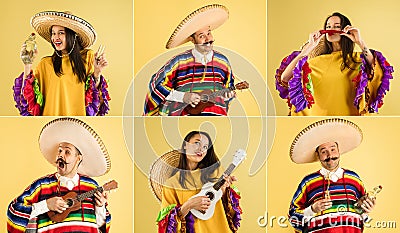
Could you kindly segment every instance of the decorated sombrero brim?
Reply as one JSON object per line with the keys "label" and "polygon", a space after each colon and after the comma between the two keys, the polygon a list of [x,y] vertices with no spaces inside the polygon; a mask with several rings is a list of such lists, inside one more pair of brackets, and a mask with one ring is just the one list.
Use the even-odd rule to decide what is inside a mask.
{"label": "decorated sombrero brim", "polygon": [[166,47],[168,49],[176,47],[189,41],[192,34],[201,29],[205,27],[209,27],[212,31],[220,26],[228,19],[229,15],[229,11],[225,6],[217,4],[212,4],[200,8],[188,15],[185,19],[181,21],[172,34],[167,42]]}
{"label": "decorated sombrero brim", "polygon": [[166,153],[156,159],[152,164],[150,168],[149,177],[149,184],[152,191],[156,198],[161,202],[162,196],[162,190],[165,183],[171,176],[173,171],[178,167],[180,157],[181,153],[177,150],[173,150]]}
{"label": "decorated sombrero brim", "polygon": [[46,124],[43,128],[39,136],[39,145],[41,152],[48,162],[55,166],[59,143],[66,142],[72,144],[80,151],[83,156],[82,162],[78,168],[78,173],[93,177],[101,176],[109,171],[111,167],[111,163],[108,152],[105,145],[99,136],[91,127],[81,120],[73,118],[58,118]]}
{"label": "decorated sombrero brim", "polygon": [[340,154],[348,152],[357,147],[361,143],[363,136],[361,129],[354,123],[345,119],[333,118],[331,119],[325,119],[314,123],[308,126],[299,133],[294,139],[290,148],[290,156],[292,161],[299,164],[318,161],[315,152],[316,148],[320,145],[329,142],[337,142],[338,144]]}
{"label": "decorated sombrero brim", "polygon": [[38,34],[46,40],[51,43],[51,35],[50,30],[53,25],[57,25],[65,27],[70,29],[74,31],[78,35],[80,40],[83,47],[84,48],[90,47],[96,40],[97,35],[92,25],[85,20],[72,14],[68,12],[49,11],[45,11],[35,14],[31,19],[31,24]]}

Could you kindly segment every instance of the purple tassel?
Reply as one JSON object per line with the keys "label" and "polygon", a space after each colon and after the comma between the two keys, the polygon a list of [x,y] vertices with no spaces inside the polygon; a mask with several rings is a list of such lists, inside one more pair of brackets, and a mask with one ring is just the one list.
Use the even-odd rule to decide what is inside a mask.
{"label": "purple tassel", "polygon": [[368,76],[366,68],[368,65],[365,58],[364,60],[364,58],[363,54],[361,54],[362,62],[361,67],[360,65],[361,75],[360,80],[357,85],[356,88],[356,93],[354,101],[354,106],[358,108],[359,108],[359,104],[362,96],[365,92],[365,88],[367,87],[368,81]]}
{"label": "purple tassel", "polygon": [[108,91],[106,87],[106,81],[105,81],[103,76],[102,75],[100,76],[101,82],[100,80],[101,89],[100,87],[102,94],[103,102],[100,106],[98,115],[103,116],[107,114],[110,108],[109,107],[109,103],[107,97],[109,95]]}
{"label": "purple tassel", "polygon": [[297,57],[300,52],[301,51],[294,51],[293,53],[288,56],[281,62],[280,67],[276,70],[275,79],[276,88],[278,91],[281,98],[286,99],[288,98],[289,92],[287,87],[284,87],[280,85],[279,80],[281,75],[284,71],[286,68],[295,57]]}
{"label": "purple tassel", "polygon": [[394,71],[393,67],[389,65],[389,63],[386,64],[386,58],[380,52],[376,51],[375,50],[375,55],[377,59],[378,62],[382,68],[383,71],[383,75],[382,80],[377,92],[377,96],[375,100],[371,103],[370,108],[372,110],[375,112],[378,112],[378,108],[383,104],[383,99],[385,95],[389,89],[390,83],[390,79],[394,79],[393,78],[392,74]]}
{"label": "purple tassel", "polygon": [[26,100],[23,96],[22,89],[23,83],[24,81],[26,85],[27,80],[32,77],[30,76],[32,75],[28,75],[27,79],[23,79],[24,74],[23,72],[20,76],[15,79],[14,85],[12,89],[13,89],[13,95],[15,103],[16,103],[15,106],[19,111],[21,116],[31,116],[31,115],[28,111],[28,104]]}
{"label": "purple tassel", "polygon": [[96,88],[94,80],[89,88],[91,88],[92,92],[92,103],[88,104],[88,106],[86,106],[86,115],[89,116],[97,116],[95,115],[103,116],[107,114],[109,110],[109,105],[108,101],[106,97],[108,96],[108,91],[106,87],[106,83],[103,76],[101,74],[100,79],[100,86],[101,94],[103,98],[103,102],[100,106],[100,103],[99,90]]}
{"label": "purple tassel", "polygon": [[299,60],[295,67],[293,71],[293,77],[289,82],[289,93],[290,103],[295,106],[296,110],[295,111],[296,113],[301,111],[305,109],[308,105],[308,101],[306,99],[304,95],[302,81],[302,69],[303,65],[307,62],[308,57],[306,56]]}
{"label": "purple tassel", "polygon": [[233,194],[233,192],[230,192],[230,199],[232,202],[231,204],[233,209],[235,212],[235,213],[232,219],[234,224],[235,228],[240,228],[241,212],[239,208],[239,200]]}
{"label": "purple tassel", "polygon": [[177,211],[179,211],[180,207],[174,207],[169,214],[168,225],[166,231],[166,233],[176,233],[177,229],[177,223],[176,219]]}
{"label": "purple tassel", "polygon": [[190,212],[186,215],[185,220],[186,218],[186,232],[189,233],[195,233],[194,227],[194,223],[195,221],[193,216]]}

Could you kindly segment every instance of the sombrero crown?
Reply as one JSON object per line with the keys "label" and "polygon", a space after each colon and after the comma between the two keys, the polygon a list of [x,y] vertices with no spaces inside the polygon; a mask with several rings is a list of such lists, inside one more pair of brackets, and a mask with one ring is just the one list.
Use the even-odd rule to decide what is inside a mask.
{"label": "sombrero crown", "polygon": [[68,12],[49,11],[46,11],[35,14],[31,19],[31,25],[37,32],[41,36],[46,40],[51,43],[51,35],[50,30],[52,26],[57,25],[65,27],[70,29],[74,31],[78,35],[80,40],[83,47],[84,48],[90,47],[96,40],[97,35],[92,25],[83,19],[72,14]]}
{"label": "sombrero crown", "polygon": [[225,6],[217,4],[212,4],[200,8],[188,15],[185,19],[181,21],[172,34],[169,39],[166,45],[167,49],[173,48],[189,41],[192,34],[201,29],[208,26],[210,27],[210,30],[214,30],[220,26],[228,19],[229,15],[228,9]]}
{"label": "sombrero crown", "polygon": [[39,146],[42,153],[48,162],[55,166],[58,148],[61,142],[66,142],[75,146],[81,153],[83,157],[82,162],[78,168],[78,172],[85,175],[93,177],[100,176],[108,172],[111,167],[111,163],[108,152],[103,142],[99,136],[91,127],[81,120],[73,118],[58,118],[46,124],[43,128],[39,136]]}
{"label": "sombrero crown", "polygon": [[292,161],[296,163],[309,163],[318,161],[315,152],[316,148],[320,145],[327,142],[334,142],[338,143],[339,151],[342,154],[350,151],[355,148],[361,143],[363,136],[361,129],[354,123],[344,119],[333,118],[331,119],[327,119],[316,122],[303,129],[294,139],[290,148],[290,156]]}
{"label": "sombrero crown", "polygon": [[173,150],[164,154],[158,158],[152,163],[149,174],[149,184],[152,191],[156,198],[161,202],[162,196],[162,190],[165,183],[171,176],[173,172],[178,166],[181,153],[177,150]]}

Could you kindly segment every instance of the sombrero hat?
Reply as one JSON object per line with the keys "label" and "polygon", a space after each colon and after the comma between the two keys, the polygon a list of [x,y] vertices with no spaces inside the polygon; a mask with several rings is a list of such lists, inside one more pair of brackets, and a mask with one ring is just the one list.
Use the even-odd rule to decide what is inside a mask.
{"label": "sombrero hat", "polygon": [[149,177],[149,184],[152,191],[156,198],[161,202],[162,196],[162,190],[165,183],[171,176],[173,171],[178,167],[181,152],[177,150],[173,150],[166,153],[161,156],[155,160],[152,164],[150,168]]}
{"label": "sombrero hat", "polygon": [[78,168],[78,172],[91,177],[95,177],[103,175],[109,171],[111,167],[111,162],[106,148],[103,142],[99,136],[91,127],[81,120],[73,118],[58,118],[46,124],[42,129],[38,139],[41,152],[48,162],[55,166],[59,143],[66,142],[72,144],[80,151],[83,156],[82,162]]}
{"label": "sombrero hat", "polygon": [[343,154],[350,151],[355,148],[361,143],[363,136],[361,129],[353,122],[343,119],[334,118],[332,119],[325,119],[314,123],[308,126],[299,133],[292,142],[289,153],[292,161],[299,164],[318,161],[315,152],[316,148],[320,145],[327,142],[337,142],[339,147],[339,152]]}
{"label": "sombrero hat", "polygon": [[225,6],[217,4],[212,4],[200,8],[188,15],[185,19],[181,21],[172,34],[169,39],[166,45],[167,49],[173,48],[189,41],[191,35],[202,28],[209,26],[212,31],[220,26],[228,19],[229,15],[228,9]]}
{"label": "sombrero hat", "polygon": [[46,11],[35,14],[31,19],[31,25],[37,32],[41,36],[46,40],[51,43],[51,36],[50,29],[53,25],[57,25],[65,27],[70,29],[77,33],[83,47],[84,48],[90,47],[96,40],[97,35],[92,25],[83,19],[73,15],[68,12]]}

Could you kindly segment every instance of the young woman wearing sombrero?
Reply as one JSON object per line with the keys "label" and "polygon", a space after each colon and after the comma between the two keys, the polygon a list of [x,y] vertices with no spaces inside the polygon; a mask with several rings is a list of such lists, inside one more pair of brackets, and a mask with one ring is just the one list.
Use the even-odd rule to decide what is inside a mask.
{"label": "young woman wearing sombrero", "polygon": [[[291,115],[363,115],[377,112],[383,104],[383,99],[389,88],[389,82],[392,78],[393,67],[389,65],[385,58],[380,52],[368,49],[363,39],[358,28],[351,26],[350,20],[345,16],[339,13],[335,13],[326,19],[322,30],[311,33],[307,44],[302,47],[301,51],[295,51],[283,60],[276,72],[276,87],[282,99],[287,99]],[[354,48],[356,44],[363,52],[355,52]]]}
{"label": "young woman wearing sombrero", "polygon": [[[34,15],[31,20],[31,24],[38,34],[50,43],[54,49],[53,55],[42,58],[37,67],[31,71],[32,61],[24,61],[24,72],[15,80],[14,91],[14,98],[17,108],[21,115],[88,115],[90,116],[107,114],[109,110],[108,102],[110,98],[107,90],[108,86],[106,80],[102,75],[102,71],[108,64],[104,54],[96,54],[88,48],[95,42],[97,35],[94,29],[88,22],[83,19],[66,12],[46,11]],[[25,45],[23,45],[22,52],[25,48]],[[35,55],[38,53],[35,48]]]}
{"label": "young woman wearing sombrero", "polygon": [[219,160],[215,153],[213,145],[210,137],[207,133],[199,131],[191,131],[185,137],[180,151],[176,150],[163,155],[153,163],[149,177],[152,189],[157,198],[161,201],[161,205],[162,209],[157,218],[159,232],[175,233],[180,232],[194,232],[198,233],[215,232],[236,232],[240,226],[241,214],[241,209],[239,205],[240,196],[231,184],[237,179],[233,176],[229,176],[225,177],[225,182],[221,188],[223,194],[221,199],[216,202],[214,212],[209,219],[204,220],[197,217],[190,210],[205,211],[212,209],[210,199],[206,196],[198,196],[194,197],[200,190],[205,183],[210,182],[215,183],[222,173]]}

